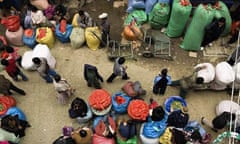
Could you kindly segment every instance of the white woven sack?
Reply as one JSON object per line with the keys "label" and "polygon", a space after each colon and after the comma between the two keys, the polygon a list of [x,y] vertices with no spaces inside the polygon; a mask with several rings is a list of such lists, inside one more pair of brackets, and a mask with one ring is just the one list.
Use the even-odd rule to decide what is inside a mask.
{"label": "white woven sack", "polygon": [[239,116],[240,108],[239,104],[235,102],[228,100],[222,100],[216,107],[216,114],[219,115],[224,112],[230,112],[234,113],[238,116],[237,118],[239,119],[238,121],[237,119],[237,125],[240,126],[240,120],[240,119],[238,118]]}
{"label": "white woven sack", "polygon": [[149,138],[144,136],[143,134],[144,122],[141,126],[140,131],[140,138],[142,142],[142,144],[159,144],[159,138]]}
{"label": "white woven sack", "polygon": [[32,63],[32,57],[33,51],[32,50],[24,52],[24,54],[23,54],[21,63],[22,67],[26,70],[36,70],[36,66],[35,68],[33,61]]}
{"label": "white woven sack", "polygon": [[[200,71],[197,72],[197,77],[202,77],[204,79],[204,83],[208,83],[214,80],[215,76],[215,70],[214,66],[210,63],[202,63],[197,65],[196,64],[195,69],[196,69],[200,67],[201,68],[202,68]],[[205,67],[203,68],[201,67]]]}
{"label": "white woven sack", "polygon": [[231,83],[235,80],[235,73],[232,67],[226,62],[221,62],[217,64],[216,67],[216,74],[215,81],[220,85],[227,85]]}
{"label": "white woven sack", "polygon": [[80,48],[83,44],[85,42],[85,38],[84,29],[80,27],[74,27],[72,30],[70,37],[71,46],[74,48]]}
{"label": "white woven sack", "polygon": [[240,83],[240,63],[237,63],[237,64],[233,66],[233,69],[235,73],[235,81],[238,83]]}
{"label": "white woven sack", "polygon": [[21,25],[20,27],[17,31],[13,32],[6,30],[5,34],[8,42],[12,45],[17,46],[23,46],[24,44],[22,40],[23,35],[24,31]]}
{"label": "white woven sack", "polygon": [[33,50],[33,53],[32,58],[37,57],[43,57],[47,59],[47,63],[49,64],[50,68],[54,69],[56,64],[56,60],[55,59],[52,55],[48,47],[46,46],[48,45],[43,44],[39,44],[35,46]]}

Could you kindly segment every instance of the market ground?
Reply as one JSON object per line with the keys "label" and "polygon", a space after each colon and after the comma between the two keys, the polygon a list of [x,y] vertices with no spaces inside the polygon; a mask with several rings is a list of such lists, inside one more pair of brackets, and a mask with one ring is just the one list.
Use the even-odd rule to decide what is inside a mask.
{"label": "market ground", "polygon": [[[69,81],[74,88],[76,88],[76,93],[69,101],[67,105],[61,105],[57,103],[56,97],[56,93],[52,84],[48,84],[34,71],[23,71],[29,78],[28,82],[21,81],[14,84],[26,91],[27,95],[23,96],[16,94],[13,95],[17,102],[17,106],[24,111],[32,127],[26,130],[26,136],[21,139],[21,144],[34,144],[52,143],[55,139],[61,135],[61,130],[63,126],[72,126],[76,128],[79,126],[77,122],[69,118],[68,111],[71,101],[76,97],[84,98],[87,102],[89,96],[94,89],[87,87],[86,83],[83,77],[83,65],[87,63],[97,66],[101,75],[106,79],[112,72],[113,63],[107,59],[107,49],[100,49],[96,51],[93,51],[85,47],[78,49],[72,49],[69,43],[65,44],[56,41],[55,47],[50,50],[57,61],[56,71]],[[157,75],[162,68],[168,68],[169,72],[173,79],[178,79],[185,75],[191,74],[193,66],[201,62],[211,62],[215,64],[225,58],[211,57],[203,57],[201,52],[198,53],[197,57],[189,57],[189,53],[179,48],[181,38],[177,39],[171,39],[171,48],[173,57],[173,61],[156,58],[147,59],[139,57],[137,61],[131,60],[127,60],[128,69],[127,71],[132,81],[141,81],[143,88],[147,90],[147,95],[143,97],[148,103],[149,98],[155,98],[161,106],[169,96],[178,95],[178,88],[168,87],[165,96],[157,96],[152,94],[152,86],[154,77]],[[222,100],[231,98],[226,92],[200,91],[196,92],[192,91],[187,97],[186,100],[189,108],[190,120],[195,120],[200,121],[201,117],[204,116],[211,120],[215,115],[215,106]],[[108,12],[111,23],[111,37],[116,40],[120,40],[123,22],[123,17],[126,7],[113,8],[113,2],[101,0],[88,4],[83,8],[86,10],[95,18],[103,12]],[[116,79],[113,83],[109,84],[105,82],[102,84],[103,88],[107,90],[112,94],[118,91],[120,91],[125,82],[120,79]],[[76,0],[68,2],[68,5],[74,7],[76,4]],[[206,128],[212,135],[214,139],[218,135],[207,128]],[[30,49],[26,47],[21,47],[21,53]],[[4,71],[0,73],[6,74]]]}

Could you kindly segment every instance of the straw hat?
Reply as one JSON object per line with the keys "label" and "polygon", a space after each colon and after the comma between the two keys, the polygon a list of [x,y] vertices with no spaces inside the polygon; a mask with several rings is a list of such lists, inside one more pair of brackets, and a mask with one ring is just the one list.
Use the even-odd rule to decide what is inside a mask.
{"label": "straw hat", "polygon": [[103,19],[108,17],[108,14],[107,13],[103,13],[97,17],[100,19]]}

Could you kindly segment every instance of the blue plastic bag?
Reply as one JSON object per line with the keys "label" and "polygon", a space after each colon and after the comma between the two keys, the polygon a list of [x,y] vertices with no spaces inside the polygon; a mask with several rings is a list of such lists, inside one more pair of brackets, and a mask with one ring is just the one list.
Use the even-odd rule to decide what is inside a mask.
{"label": "blue plastic bag", "polygon": [[[124,93],[122,92],[118,92],[113,95],[112,96],[112,102],[113,110],[117,113],[122,114],[127,112],[127,108],[129,103],[131,99],[131,98]],[[116,100],[116,97],[119,96],[125,99],[125,102],[121,104],[118,104]]]}
{"label": "blue plastic bag", "polygon": [[24,44],[33,49],[36,45],[37,44],[36,39],[36,32],[37,31],[33,30],[33,35],[30,37],[29,37],[25,35],[24,34],[22,40]]}
{"label": "blue plastic bag", "polygon": [[60,25],[59,23],[56,27],[56,29],[55,34],[58,39],[63,43],[71,42],[70,41],[70,37],[73,27],[72,25],[68,24],[67,24],[66,28],[66,32],[62,33],[59,29]]}
{"label": "blue plastic bag", "polygon": [[26,122],[26,116],[23,112],[22,110],[17,107],[12,107],[10,108],[9,108],[5,114],[5,115],[9,115],[14,116],[18,115],[18,118],[21,120],[25,120]]}

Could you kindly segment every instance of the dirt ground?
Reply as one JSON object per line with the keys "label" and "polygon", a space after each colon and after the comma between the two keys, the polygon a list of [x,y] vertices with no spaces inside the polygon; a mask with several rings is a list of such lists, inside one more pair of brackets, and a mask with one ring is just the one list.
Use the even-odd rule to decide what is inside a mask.
{"label": "dirt ground", "polygon": [[[87,102],[89,96],[94,89],[87,87],[86,83],[83,77],[83,65],[87,63],[97,66],[101,75],[106,80],[108,76],[112,73],[112,69],[113,63],[107,59],[107,49],[100,49],[96,51],[93,51],[85,47],[78,49],[72,49],[69,43],[65,44],[56,41],[55,47],[50,50],[57,61],[56,71],[69,81],[76,90],[75,94],[69,101],[67,105],[61,105],[57,103],[56,97],[56,93],[52,84],[48,84],[34,71],[23,71],[29,78],[28,82],[21,81],[14,84],[26,91],[27,95],[23,96],[16,94],[13,95],[17,102],[17,106],[24,111],[32,127],[26,130],[26,136],[21,139],[21,144],[47,144],[52,143],[55,139],[61,135],[61,130],[63,126],[72,126],[76,129],[79,125],[76,121],[69,118],[68,111],[71,101],[76,97],[84,98]],[[203,57],[200,51],[197,58],[189,57],[187,52],[179,48],[181,38],[177,39],[171,39],[171,48],[173,57],[173,61],[156,58],[147,59],[139,57],[137,61],[131,60],[127,60],[128,69],[127,71],[132,81],[139,80],[142,84],[143,88],[147,90],[147,95],[143,97],[148,103],[149,98],[155,98],[161,106],[169,96],[178,95],[178,88],[168,87],[165,96],[157,96],[152,94],[152,86],[154,77],[157,75],[162,68],[168,68],[173,80],[180,78],[184,75],[191,74],[193,66],[201,62],[211,62],[215,64],[219,61],[223,60],[223,58],[210,57]],[[230,99],[230,96],[225,92],[201,91],[195,92],[193,91],[189,93],[186,99],[189,108],[190,120],[195,120],[200,121],[201,117],[204,116],[211,120],[215,115],[215,107],[219,101],[226,99]],[[116,40],[121,40],[120,34],[122,30],[123,19],[122,17],[125,13],[126,7],[113,8],[113,1],[100,0],[96,0],[95,3],[89,3],[83,8],[86,10],[96,19],[98,15],[104,12],[108,12],[111,23],[111,37]],[[126,82],[120,79],[116,79],[113,83],[109,84],[105,82],[102,84],[103,88],[107,90],[112,94],[121,90],[121,86]],[[206,128],[207,131],[211,133],[214,138],[222,132],[216,133],[212,132],[210,129]],[[21,54],[30,49],[26,47],[21,47]],[[74,7],[76,0],[68,2],[68,5]],[[6,75],[5,71],[0,73],[2,73]]]}

